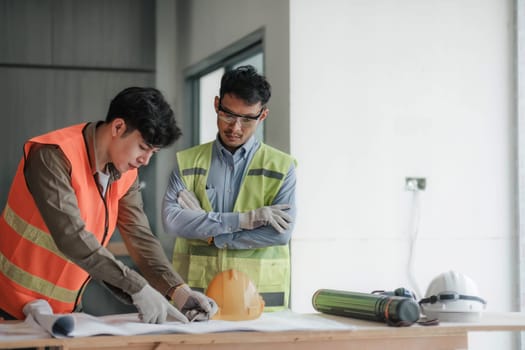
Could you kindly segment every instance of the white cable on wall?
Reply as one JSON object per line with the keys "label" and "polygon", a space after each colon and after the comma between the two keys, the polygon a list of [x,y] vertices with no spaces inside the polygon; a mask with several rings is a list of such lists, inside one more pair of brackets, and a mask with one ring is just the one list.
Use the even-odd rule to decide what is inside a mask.
{"label": "white cable on wall", "polygon": [[410,218],[409,233],[409,253],[407,266],[408,278],[410,286],[415,294],[418,300],[423,297],[416,278],[415,279],[414,267],[415,255],[417,239],[418,239],[420,218],[420,188],[415,184],[408,182],[406,189],[412,192],[412,206]]}

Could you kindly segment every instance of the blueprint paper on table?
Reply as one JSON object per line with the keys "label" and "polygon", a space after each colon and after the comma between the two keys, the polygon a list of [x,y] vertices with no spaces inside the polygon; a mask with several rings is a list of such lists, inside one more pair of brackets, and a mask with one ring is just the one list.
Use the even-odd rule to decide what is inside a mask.
{"label": "blueprint paper on table", "polygon": [[0,323],[0,341],[11,341],[26,340],[48,338],[52,337],[49,333],[37,324],[32,318],[30,320],[26,318],[26,321],[18,323]]}
{"label": "blueprint paper on table", "polygon": [[140,321],[137,314],[122,314],[97,317],[83,313],[61,314],[53,314],[47,302],[40,300],[29,309],[25,322],[16,324],[0,326],[0,337],[15,335],[20,337],[23,330],[29,330],[34,333],[27,333],[31,340],[39,332],[58,338],[73,337],[81,337],[99,335],[129,335],[175,333],[197,334],[239,331],[255,331],[264,332],[287,331],[328,330],[352,330],[356,327],[330,319],[321,314],[299,314],[288,310],[279,312],[263,313],[258,319],[246,321],[231,321],[213,320],[202,322],[195,322],[184,324],[180,322],[168,322],[161,324],[147,324]]}

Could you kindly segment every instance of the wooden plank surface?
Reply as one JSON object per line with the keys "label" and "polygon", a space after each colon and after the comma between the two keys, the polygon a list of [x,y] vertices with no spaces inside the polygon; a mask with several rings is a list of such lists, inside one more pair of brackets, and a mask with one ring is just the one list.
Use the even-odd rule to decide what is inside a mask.
{"label": "wooden plank surface", "polygon": [[413,325],[409,327],[390,327],[382,323],[332,316],[327,318],[355,326],[355,330],[333,331],[298,331],[276,332],[236,332],[193,334],[165,334],[122,336],[103,336],[63,339],[45,339],[10,342],[0,342],[0,348],[10,348],[55,346],[64,349],[89,349],[98,348],[107,350],[112,349],[175,349],[183,350],[206,349],[214,350],[233,349],[247,349],[253,350],[272,349],[294,349],[300,346],[301,349],[363,349],[372,350],[388,348],[393,349],[421,349],[428,348],[451,349],[466,349],[468,345],[468,332],[479,331],[525,331],[525,313],[486,313],[478,323],[442,323],[437,326],[427,326]]}

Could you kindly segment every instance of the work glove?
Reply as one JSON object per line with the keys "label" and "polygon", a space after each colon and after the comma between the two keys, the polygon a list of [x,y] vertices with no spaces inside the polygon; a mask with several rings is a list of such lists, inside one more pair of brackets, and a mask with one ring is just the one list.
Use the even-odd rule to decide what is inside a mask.
{"label": "work glove", "polygon": [[145,323],[164,323],[169,315],[178,321],[185,323],[190,321],[178,310],[174,306],[170,304],[168,300],[148,284],[146,284],[140,291],[132,295],[133,304],[136,306],[139,312],[139,318]]}
{"label": "work glove", "polygon": [[289,227],[289,225],[292,221],[292,217],[284,211],[290,208],[290,205],[286,204],[276,204],[278,205],[267,206],[263,207],[239,214],[239,224],[241,229],[254,229],[263,226],[270,225],[280,233],[284,233]]}
{"label": "work glove", "polygon": [[178,199],[177,200],[179,205],[184,209],[189,209],[204,212],[204,211],[201,206],[199,201],[194,192],[185,189],[181,191],[180,191],[178,195]]}
{"label": "work glove", "polygon": [[218,311],[218,307],[214,300],[199,292],[192,290],[188,285],[184,284],[177,287],[172,296],[173,304],[191,321],[207,321]]}

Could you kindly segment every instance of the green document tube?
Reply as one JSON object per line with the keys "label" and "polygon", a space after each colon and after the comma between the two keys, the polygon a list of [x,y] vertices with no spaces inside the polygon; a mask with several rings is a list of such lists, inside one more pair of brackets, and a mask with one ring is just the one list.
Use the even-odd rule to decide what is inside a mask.
{"label": "green document tube", "polygon": [[419,320],[420,312],[419,306],[414,299],[406,297],[383,295],[325,289],[320,289],[315,292],[312,298],[312,303],[315,310],[324,313],[373,321],[385,322],[389,325],[394,326],[408,326]]}

